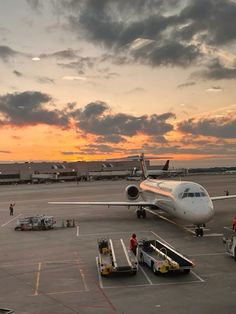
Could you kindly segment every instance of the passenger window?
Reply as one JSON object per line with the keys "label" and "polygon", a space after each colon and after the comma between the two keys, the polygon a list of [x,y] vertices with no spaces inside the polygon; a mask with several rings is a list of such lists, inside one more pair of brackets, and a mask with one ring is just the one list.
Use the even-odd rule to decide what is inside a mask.
{"label": "passenger window", "polygon": [[206,196],[205,192],[202,192],[200,193],[202,197],[205,197]]}
{"label": "passenger window", "polygon": [[200,192],[196,192],[198,193],[195,193],[195,197],[200,197],[200,195],[201,197]]}
{"label": "passenger window", "polygon": [[188,193],[188,197],[194,197],[194,193]]}

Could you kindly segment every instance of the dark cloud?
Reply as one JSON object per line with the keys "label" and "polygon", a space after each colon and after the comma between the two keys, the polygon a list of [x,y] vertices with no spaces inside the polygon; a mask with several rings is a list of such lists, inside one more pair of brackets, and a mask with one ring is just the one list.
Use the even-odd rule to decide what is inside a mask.
{"label": "dark cloud", "polygon": [[3,117],[1,121],[2,124],[13,124],[17,126],[29,125],[33,125],[42,123],[51,125],[66,126],[68,125],[68,117],[64,115],[63,111],[56,110],[52,111],[46,108],[47,104],[53,100],[49,95],[36,91],[25,91],[27,92],[8,94],[0,96],[0,113]]}
{"label": "dark cloud", "polygon": [[79,155],[82,153],[75,151],[62,151],[61,154],[66,155]]}
{"label": "dark cloud", "polygon": [[229,0],[191,0],[182,11],[179,16],[179,22],[186,23],[186,26],[183,27],[179,33],[182,39],[189,40],[193,39],[194,36],[197,35],[204,41],[210,44],[217,45],[230,43],[236,39],[236,34],[235,30],[236,26],[236,2]]}
{"label": "dark cloud", "polygon": [[92,134],[100,136],[99,140],[104,142],[116,143],[125,141],[124,136],[134,136],[142,133],[151,136],[161,136],[173,130],[173,125],[167,121],[176,117],[171,111],[160,115],[154,114],[150,116],[146,115],[138,117],[122,113],[113,114],[110,107],[106,103],[99,101],[90,103],[83,108],[77,108],[75,103],[69,103],[61,110],[57,109],[51,110],[47,108],[54,106],[52,96],[36,91],[25,91],[27,92],[0,95],[0,113],[2,117],[0,121],[0,125],[11,124],[18,126],[41,124],[53,125],[68,128],[72,117],[77,130],[87,134]]}
{"label": "dark cloud", "polygon": [[30,7],[34,10],[38,10],[37,11],[41,10],[43,6],[43,2],[40,0],[26,0],[26,1]]}
{"label": "dark cloud", "polygon": [[0,154],[11,154],[13,152],[5,150],[0,150]]}
{"label": "dark cloud", "polygon": [[192,86],[196,85],[196,82],[192,81],[184,83],[178,85],[177,88],[183,88]]}
{"label": "dark cloud", "polygon": [[[140,62],[154,66],[161,65],[172,65],[187,66],[196,60],[201,54],[197,45],[191,44],[187,41],[176,41],[175,34],[175,30],[182,21],[179,21],[179,16],[177,12],[181,10],[176,6],[182,1],[174,1],[152,0],[145,1],[135,0],[128,1],[102,0],[98,2],[93,0],[72,1],[58,3],[69,13],[66,15],[71,30],[81,38],[81,36],[94,43],[109,49],[111,55],[113,55],[117,63]],[[146,41],[138,47],[132,44],[137,43],[137,40]],[[169,13],[175,11],[174,15]]]}
{"label": "dark cloud", "polygon": [[55,83],[54,79],[46,77],[37,77],[37,81],[40,83],[45,84],[54,84]]}
{"label": "dark cloud", "polygon": [[[208,140],[204,141],[200,144],[199,141],[194,142],[191,135],[188,140],[182,140],[180,144],[167,143],[166,145],[162,145],[158,146],[158,145],[153,146],[153,143],[143,145],[139,150],[145,151],[146,154],[152,154],[156,156],[165,154],[165,155],[169,154],[169,156],[172,154],[178,155],[179,154],[183,154],[204,155],[215,155],[222,156],[227,155],[232,157],[236,155],[236,150],[232,148],[232,144],[225,142],[221,142],[211,143],[210,144]],[[138,153],[138,149],[136,149],[136,153]]]}
{"label": "dark cloud", "polygon": [[49,58],[66,59],[73,59],[78,58],[78,52],[79,51],[68,48],[67,50],[63,50],[52,53],[44,54],[46,53],[40,54],[39,58],[40,57],[41,59],[45,58]]}
{"label": "dark cloud", "polygon": [[[201,44],[207,44],[213,49],[217,46],[231,44],[236,40],[236,2],[231,0],[189,0],[185,1],[177,0],[149,0],[145,1],[139,0],[132,0],[128,1],[124,0],[102,0],[98,1],[94,0],[69,0],[54,2],[54,10],[56,6],[59,12],[65,16],[71,31],[75,33],[80,39],[82,38],[102,47],[110,54],[105,53],[100,62],[111,59],[115,64],[140,63],[152,66],[178,66],[185,67],[194,65],[203,59],[204,55],[201,48]],[[226,78],[230,78],[235,75],[230,71],[226,71]],[[81,72],[85,69],[78,67]],[[69,66],[77,66],[72,64]]]}
{"label": "dark cloud", "polygon": [[206,79],[216,80],[229,79],[236,79],[236,65],[233,67],[227,67],[221,64],[219,60],[218,59],[214,59],[207,67],[207,69],[197,72],[196,74]]}
{"label": "dark cloud", "polygon": [[101,136],[96,139],[96,142],[99,143],[113,143],[115,144],[127,142],[127,140],[123,137],[119,135],[108,135],[106,136]]}
{"label": "dark cloud", "polygon": [[74,61],[67,63],[62,63],[58,62],[58,65],[62,67],[76,70],[79,74],[84,74],[84,72],[88,69],[92,68],[94,65],[98,60],[97,58],[89,57],[85,57],[77,56],[75,61]]}
{"label": "dark cloud", "polygon": [[7,46],[0,46],[0,59],[1,59],[5,62],[6,62],[11,58],[19,54],[18,52],[14,50]]}
{"label": "dark cloud", "polygon": [[84,110],[77,111],[75,114],[75,118],[77,122],[78,127],[85,132],[105,136],[109,135],[132,136],[136,135],[140,132],[149,135],[162,135],[172,130],[173,126],[166,121],[169,119],[175,118],[174,114],[169,112],[161,115],[154,114],[149,116],[144,116],[136,117],[122,113],[114,114],[110,114],[108,105],[99,101],[95,103],[91,103],[86,106]]}
{"label": "dark cloud", "polygon": [[13,73],[18,77],[20,77],[24,75],[20,72],[16,70],[14,70]]}
{"label": "dark cloud", "polygon": [[152,49],[148,48],[140,49],[133,53],[135,59],[143,63],[147,63],[153,66],[168,65],[172,65],[183,66],[183,67],[192,65],[197,59],[201,54],[198,47],[194,45],[190,44],[183,43],[173,40],[171,41],[165,41],[161,43],[161,45],[156,44],[152,46]]}
{"label": "dark cloud", "polygon": [[235,139],[236,137],[236,118],[227,116],[226,117],[216,118],[207,118],[198,120],[194,119],[189,119],[178,124],[178,129],[182,132],[191,134],[196,135],[212,136],[215,137],[229,139]]}

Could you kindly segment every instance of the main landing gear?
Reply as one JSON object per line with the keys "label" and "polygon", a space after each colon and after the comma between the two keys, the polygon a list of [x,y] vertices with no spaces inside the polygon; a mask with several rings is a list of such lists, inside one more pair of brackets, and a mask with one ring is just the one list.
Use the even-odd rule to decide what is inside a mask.
{"label": "main landing gear", "polygon": [[142,206],[140,207],[136,210],[137,219],[138,217],[139,219],[142,218],[146,218],[146,211]]}
{"label": "main landing gear", "polygon": [[204,233],[203,227],[205,227],[205,225],[201,226],[199,224],[195,230],[195,233],[196,237],[200,237],[198,236],[203,237]]}

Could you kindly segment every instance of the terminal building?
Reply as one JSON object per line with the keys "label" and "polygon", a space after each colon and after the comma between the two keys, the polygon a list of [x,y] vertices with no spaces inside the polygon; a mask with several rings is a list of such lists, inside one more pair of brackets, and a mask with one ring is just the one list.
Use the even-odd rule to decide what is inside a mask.
{"label": "terminal building", "polygon": [[[38,183],[49,182],[72,181],[88,180],[125,178],[132,174],[135,169],[140,169],[139,161],[116,161],[111,163],[102,161],[79,161],[75,162],[28,162],[4,163],[0,164],[0,184],[21,183]],[[146,162],[148,168],[151,166],[148,160]]]}

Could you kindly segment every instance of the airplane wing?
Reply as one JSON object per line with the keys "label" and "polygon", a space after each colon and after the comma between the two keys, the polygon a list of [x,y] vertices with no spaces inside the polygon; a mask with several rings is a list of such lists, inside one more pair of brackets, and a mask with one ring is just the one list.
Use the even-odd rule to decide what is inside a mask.
{"label": "airplane wing", "polygon": [[52,201],[54,202],[48,202],[49,204],[62,205],[89,205],[93,206],[94,205],[98,206],[101,205],[105,205],[109,207],[110,206],[129,206],[127,207],[134,206],[154,206],[155,204],[148,202],[143,201],[137,202],[75,202],[77,201],[73,202],[68,201],[60,202]]}
{"label": "airplane wing", "polygon": [[212,201],[218,200],[222,200],[232,198],[236,198],[236,195],[226,195],[228,196],[224,195],[222,196],[218,196],[210,197]]}
{"label": "airplane wing", "polygon": [[54,201],[48,202],[48,204],[61,205],[89,205],[93,206],[93,205],[97,206],[101,205],[105,205],[109,207],[112,206],[129,206],[127,207],[134,206],[157,206],[162,203],[165,202],[171,202],[170,200],[164,199],[157,199],[156,198],[155,203],[143,201],[135,202],[129,202],[123,201],[119,202],[115,201],[116,202],[104,201],[93,202],[85,201],[87,202],[73,201],[75,202],[68,201],[60,202]]}

